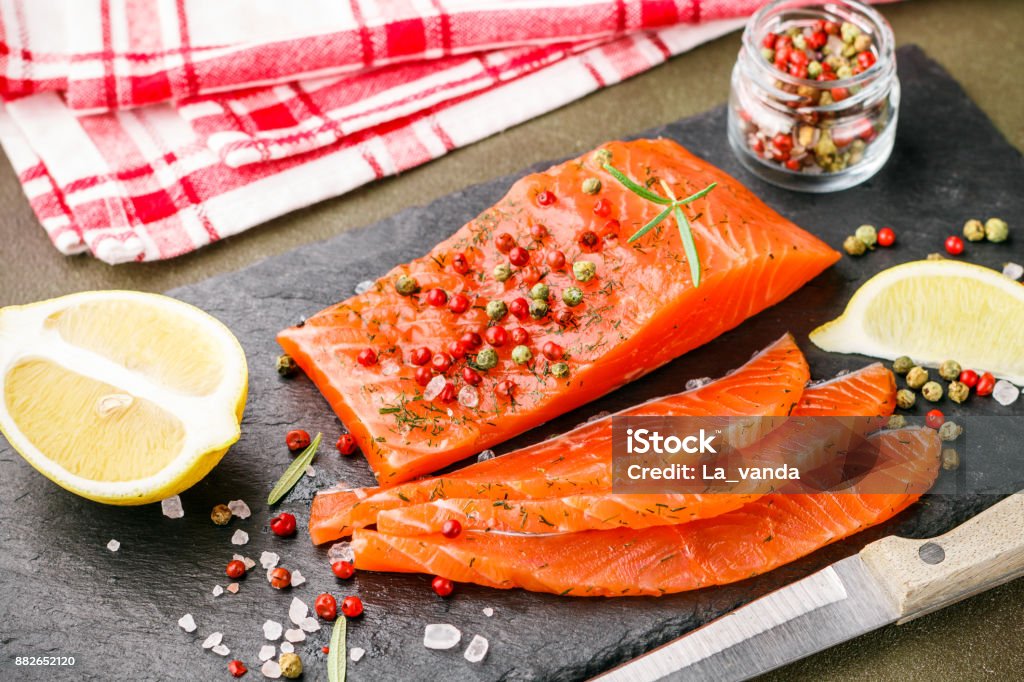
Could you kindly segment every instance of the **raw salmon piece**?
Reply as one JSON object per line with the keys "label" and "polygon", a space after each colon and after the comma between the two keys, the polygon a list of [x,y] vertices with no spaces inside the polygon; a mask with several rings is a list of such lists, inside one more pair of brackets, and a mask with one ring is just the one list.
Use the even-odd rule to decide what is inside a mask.
{"label": "raw salmon piece", "polygon": [[[518,180],[505,197],[419,259],[393,269],[368,290],[279,333],[278,341],[316,384],[354,436],[382,485],[393,485],[433,471],[477,453],[588,402],[713,339],[759,311],[783,299],[840,258],[837,252],[773,211],[736,180],[667,139],[609,143],[603,147],[615,167],[659,193],[663,179],[677,196],[686,196],[717,182],[715,190],[686,206],[703,270],[700,286],[694,288],[679,232],[668,220],[631,245],[627,239],[663,208],[627,190],[590,154]],[[497,347],[498,362],[476,386],[465,384],[462,373],[478,351],[456,358],[446,374],[452,389],[426,399],[411,362],[412,351],[423,346],[433,353],[450,353],[450,345],[471,332],[483,336],[489,324],[526,330],[532,359],[521,365],[512,360],[513,342]],[[525,300],[538,281],[549,286],[548,312],[536,307],[536,316],[507,314],[495,323],[486,312],[488,302]],[[557,377],[541,351],[549,341],[563,348],[569,375]],[[459,296],[457,312],[427,302],[432,289],[442,289],[450,301]],[[413,276],[421,292],[402,297],[394,286],[400,276]],[[571,266],[578,260],[591,263],[596,275],[584,282],[577,279]],[[510,264],[512,241],[517,245],[511,276],[502,282],[493,275],[495,267]],[[562,300],[569,286],[582,290],[583,302],[571,308]],[[569,264],[551,269],[547,257],[561,250]],[[601,184],[597,194],[584,193],[583,182],[596,178]],[[365,367],[356,358],[370,348],[376,360]],[[515,385],[513,398],[496,390],[505,380]]]}
{"label": "raw salmon piece", "polygon": [[[373,488],[321,491],[314,500],[310,517],[310,536],[316,544],[350,535],[353,528],[375,524],[379,511],[446,498],[479,498],[493,501],[565,496],[590,492],[607,492],[611,486],[611,416],[582,425],[565,434],[446,475],[416,481],[385,489]],[[786,415],[792,410],[810,374],[806,362],[791,336],[786,334],[731,374],[696,389],[645,403],[619,413],[624,415],[653,414],[705,417]]]}
{"label": "raw salmon piece", "polygon": [[832,415],[889,417],[896,408],[896,385],[894,375],[880,363],[874,363],[861,369],[821,383],[814,384],[806,389],[794,413],[805,416],[828,416]]}
{"label": "raw salmon piece", "polygon": [[534,591],[576,596],[661,595],[734,582],[758,575],[800,558],[824,546],[891,518],[918,499],[937,477],[941,442],[933,429],[911,428],[879,433],[869,439],[889,455],[889,464],[867,474],[859,483],[859,490],[903,489],[907,492],[784,494],[767,495],[735,511],[690,523],[637,530],[627,528],[543,536],[469,531],[452,540],[437,534],[413,537],[388,535],[366,529],[356,530],[352,543],[359,570],[421,572],[498,588],[520,587]]}

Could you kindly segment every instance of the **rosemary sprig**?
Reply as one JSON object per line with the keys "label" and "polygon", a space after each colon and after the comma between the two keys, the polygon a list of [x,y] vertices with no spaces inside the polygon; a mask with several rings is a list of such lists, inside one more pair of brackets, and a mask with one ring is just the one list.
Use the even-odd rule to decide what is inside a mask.
{"label": "rosemary sprig", "polygon": [[705,196],[716,187],[718,183],[712,183],[705,188],[685,198],[677,199],[666,182],[662,179],[661,184],[668,197],[662,196],[633,180],[619,170],[605,162],[602,167],[630,191],[647,200],[666,208],[629,238],[626,243],[632,243],[639,239],[671,215],[676,221],[687,259],[690,265],[691,279],[695,288],[700,285],[701,267],[690,224],[681,207]]}
{"label": "rosemary sprig", "polygon": [[286,494],[290,491],[302,476],[315,455],[322,439],[322,434],[318,433],[308,447],[299,455],[293,461],[272,489],[268,497],[268,505],[274,505]]}
{"label": "rosemary sprig", "polygon": [[343,615],[338,615],[332,630],[329,647],[329,652],[327,661],[329,682],[344,682],[346,677],[347,657],[346,635],[347,627],[347,618]]}

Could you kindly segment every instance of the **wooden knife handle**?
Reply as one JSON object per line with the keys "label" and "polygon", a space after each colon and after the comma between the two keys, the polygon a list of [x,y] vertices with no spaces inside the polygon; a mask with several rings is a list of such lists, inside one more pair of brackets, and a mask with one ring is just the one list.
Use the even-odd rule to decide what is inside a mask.
{"label": "wooden knife handle", "polygon": [[863,561],[892,595],[902,616],[899,622],[904,622],[1005,582],[1024,574],[1024,491],[1010,496],[945,534],[928,540],[913,540],[891,536],[867,545],[860,554]]}

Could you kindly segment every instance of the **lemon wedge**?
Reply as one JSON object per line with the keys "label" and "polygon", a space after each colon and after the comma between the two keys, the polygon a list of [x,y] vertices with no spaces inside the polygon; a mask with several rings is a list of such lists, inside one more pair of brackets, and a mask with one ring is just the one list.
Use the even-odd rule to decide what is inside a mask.
{"label": "lemon wedge", "polygon": [[247,364],[241,345],[223,324],[197,308],[166,296],[126,291],[84,292],[23,306],[0,308],[0,429],[14,448],[37,470],[67,490],[99,502],[122,505],[147,504],[178,494],[203,478],[238,439],[247,392]]}
{"label": "lemon wedge", "polygon": [[936,366],[948,359],[956,360],[964,367],[988,372],[1017,384],[1024,382],[1024,286],[991,269],[959,261],[939,260],[912,262],[890,268],[871,278],[857,290],[840,317],[817,328],[810,335],[810,340],[825,351],[862,354],[891,360],[905,354],[921,365]]}

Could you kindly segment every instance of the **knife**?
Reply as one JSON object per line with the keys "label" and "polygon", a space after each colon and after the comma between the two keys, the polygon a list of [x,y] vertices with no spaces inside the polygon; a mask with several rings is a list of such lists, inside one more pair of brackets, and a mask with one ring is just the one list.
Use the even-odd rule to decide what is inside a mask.
{"label": "knife", "polygon": [[915,540],[889,536],[869,544],[857,554],[766,595],[652,651],[594,678],[595,682],[645,682],[664,679],[729,681],[749,679],[888,624],[905,622],[1024,575],[1024,490],[1008,497],[944,535],[927,540]]}

